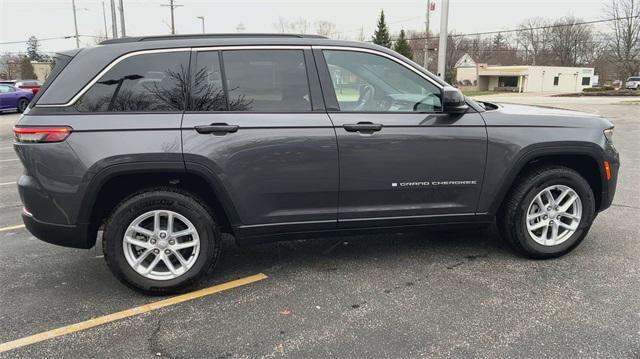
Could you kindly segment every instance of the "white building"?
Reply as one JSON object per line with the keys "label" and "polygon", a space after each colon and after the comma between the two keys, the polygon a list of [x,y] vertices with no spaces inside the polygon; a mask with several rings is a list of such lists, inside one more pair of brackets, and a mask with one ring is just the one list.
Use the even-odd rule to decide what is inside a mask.
{"label": "white building", "polygon": [[462,66],[457,68],[456,79],[460,84],[467,80],[475,85],[479,91],[502,91],[525,92],[545,92],[568,93],[580,92],[585,88],[597,84],[597,78],[594,74],[594,68],[547,66],[493,66],[485,64],[478,64],[474,66]]}

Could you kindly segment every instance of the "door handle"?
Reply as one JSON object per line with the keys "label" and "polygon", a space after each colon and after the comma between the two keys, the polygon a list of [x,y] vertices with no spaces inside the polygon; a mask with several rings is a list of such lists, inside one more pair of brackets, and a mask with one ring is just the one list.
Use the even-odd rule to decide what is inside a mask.
{"label": "door handle", "polygon": [[234,133],[239,129],[239,125],[230,125],[226,123],[213,123],[209,125],[202,125],[194,127],[197,132],[201,134],[218,133]]}
{"label": "door handle", "polygon": [[383,125],[381,124],[376,124],[369,122],[359,122],[356,124],[344,124],[343,127],[346,131],[350,132],[363,131],[373,131],[373,132],[382,130]]}

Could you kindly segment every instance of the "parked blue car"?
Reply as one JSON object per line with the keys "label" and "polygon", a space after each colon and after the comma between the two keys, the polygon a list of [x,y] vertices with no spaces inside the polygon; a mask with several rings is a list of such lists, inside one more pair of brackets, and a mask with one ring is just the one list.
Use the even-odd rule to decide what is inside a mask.
{"label": "parked blue car", "polygon": [[0,112],[11,111],[23,112],[27,107],[29,103],[32,99],[34,95],[31,90],[23,90],[11,85],[7,84],[0,84]]}

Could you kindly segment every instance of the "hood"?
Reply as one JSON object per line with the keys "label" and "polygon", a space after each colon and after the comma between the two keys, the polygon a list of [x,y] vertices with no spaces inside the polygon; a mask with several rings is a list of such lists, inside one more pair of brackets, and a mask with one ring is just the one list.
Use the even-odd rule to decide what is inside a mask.
{"label": "hood", "polygon": [[556,127],[590,127],[607,128],[613,126],[610,122],[601,116],[577,111],[567,110],[550,107],[536,106],[514,104],[498,103],[497,109],[481,112],[488,126]]}

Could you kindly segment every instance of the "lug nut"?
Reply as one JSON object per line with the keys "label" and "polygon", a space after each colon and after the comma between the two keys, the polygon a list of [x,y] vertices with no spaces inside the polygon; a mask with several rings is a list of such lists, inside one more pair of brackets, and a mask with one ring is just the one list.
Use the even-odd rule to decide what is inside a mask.
{"label": "lug nut", "polygon": [[553,225],[554,223],[553,219],[552,221],[551,219],[550,224]]}
{"label": "lug nut", "polygon": [[175,240],[171,239],[170,241],[169,239],[169,244],[172,245],[176,244],[175,243]]}
{"label": "lug nut", "polygon": [[157,243],[156,242],[156,240],[154,239],[150,239],[150,243],[153,244]]}
{"label": "lug nut", "polygon": [[549,217],[547,215],[543,215],[543,219],[547,219]]}
{"label": "lug nut", "polygon": [[546,208],[548,209],[546,210],[551,211],[552,207],[551,208],[550,206]]}
{"label": "lug nut", "polygon": [[160,238],[165,238],[166,237],[166,233],[162,232],[159,234]]}
{"label": "lug nut", "polygon": [[154,254],[159,254],[159,249],[155,249],[153,250]]}
{"label": "lug nut", "polygon": [[166,248],[165,253],[167,255],[171,254],[171,252],[168,248],[167,250]]}

